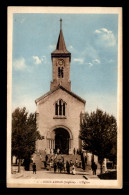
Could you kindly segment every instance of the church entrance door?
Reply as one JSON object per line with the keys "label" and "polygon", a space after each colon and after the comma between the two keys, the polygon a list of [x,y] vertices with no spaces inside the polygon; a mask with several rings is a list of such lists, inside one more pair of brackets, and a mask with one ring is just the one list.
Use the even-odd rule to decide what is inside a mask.
{"label": "church entrance door", "polygon": [[70,136],[68,131],[63,128],[58,128],[54,130],[55,132],[55,151],[56,153],[59,148],[60,153],[64,154],[68,154],[69,150],[69,142]]}

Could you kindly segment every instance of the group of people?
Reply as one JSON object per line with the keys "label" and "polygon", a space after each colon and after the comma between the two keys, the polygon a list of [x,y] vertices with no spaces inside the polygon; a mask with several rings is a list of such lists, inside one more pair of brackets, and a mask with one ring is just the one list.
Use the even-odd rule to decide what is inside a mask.
{"label": "group of people", "polygon": [[73,162],[72,161],[71,159],[69,163],[68,159],[65,163],[64,160],[64,158],[62,154],[59,160],[57,157],[57,155],[53,156],[50,157],[52,158],[50,158],[48,163],[48,155],[46,155],[44,163],[45,169],[48,169],[48,164],[49,166],[49,170],[51,171],[52,166],[54,169],[54,173],[58,172],[63,173],[61,172],[66,173],[71,174],[69,173],[75,174],[75,166]]}
{"label": "group of people", "polygon": [[54,161],[54,166],[53,164],[54,169],[54,173],[58,172],[63,173],[61,172],[69,174],[71,173],[75,175],[76,173],[74,164],[70,161],[71,162],[67,161],[65,162],[61,160],[56,160],[58,161]]}
{"label": "group of people", "polygon": [[[48,163],[48,155],[46,155],[44,164],[46,169],[48,169],[47,165],[49,164],[49,169],[50,171],[53,166],[54,170],[54,173],[58,172],[62,173],[63,171],[64,173],[67,172],[68,174],[73,173],[71,174],[76,174],[76,172],[75,168],[79,167],[83,169],[84,171],[86,170],[87,162],[87,155],[83,153],[81,153],[81,159],[80,161],[76,158],[75,162],[72,162],[72,160],[64,162],[64,158],[62,154],[59,160],[58,158],[58,154],[52,155]],[[97,165],[94,161],[92,161],[91,168],[93,172],[93,175],[96,175]]]}
{"label": "group of people", "polygon": [[75,154],[79,154],[80,156],[81,152],[79,149],[75,149],[74,147],[73,152],[74,156]]}
{"label": "group of people", "polygon": [[[86,154],[82,153],[81,154],[81,159],[79,162],[77,158],[76,158],[75,162],[72,162],[72,160],[68,161],[68,160],[64,162],[64,158],[62,154],[60,157],[60,159],[58,155],[60,153],[58,153],[56,154],[55,154],[50,157],[49,158],[47,154],[46,153],[44,164],[44,168],[51,171],[52,168],[54,168],[54,173],[58,172],[63,173],[61,172],[69,174],[72,173],[74,176],[76,173],[76,172],[75,168],[80,167],[84,170],[86,170],[87,162],[87,158]],[[93,172],[93,175],[96,175],[97,165],[94,161],[92,161],[91,168]],[[36,165],[37,164],[33,163],[33,173],[37,174],[36,173]],[[74,149],[74,153],[75,155],[75,151]]]}
{"label": "group of people", "polygon": [[[61,151],[58,147],[55,151],[55,149],[50,149],[50,154],[62,154],[62,149]],[[80,154],[82,152],[80,151],[79,150],[74,148],[73,151],[74,156],[76,154]],[[69,154],[68,150],[67,152],[66,150],[66,154]],[[46,150],[45,148],[45,152],[46,154]]]}

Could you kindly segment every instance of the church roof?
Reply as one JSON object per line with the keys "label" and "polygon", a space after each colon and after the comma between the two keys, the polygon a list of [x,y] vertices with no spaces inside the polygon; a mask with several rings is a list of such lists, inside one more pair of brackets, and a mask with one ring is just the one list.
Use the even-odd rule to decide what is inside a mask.
{"label": "church roof", "polygon": [[[67,49],[65,43],[63,34],[62,27],[60,27],[60,31],[57,43],[56,50],[53,51],[51,55],[53,56],[54,55],[62,54],[71,56],[71,54]],[[61,22],[63,21],[61,20],[60,20]]]}
{"label": "church roof", "polygon": [[67,89],[60,85],[58,86],[53,90],[50,91],[37,99],[35,101],[36,104],[41,100],[50,95],[54,92],[58,90],[59,89],[61,89],[65,91],[72,96],[85,104],[87,102],[79,96],[72,92],[67,90]]}

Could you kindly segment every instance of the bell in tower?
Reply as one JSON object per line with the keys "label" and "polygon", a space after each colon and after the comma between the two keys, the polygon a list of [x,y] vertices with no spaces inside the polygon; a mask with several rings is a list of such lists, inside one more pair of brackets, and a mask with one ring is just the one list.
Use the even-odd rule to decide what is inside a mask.
{"label": "bell in tower", "polygon": [[52,64],[53,80],[51,83],[51,90],[53,90],[60,85],[67,89],[67,90],[71,91],[70,71],[70,69],[71,54],[66,48],[66,47],[63,35],[62,28],[62,19],[60,19],[60,31],[57,43],[56,50],[51,53]]}

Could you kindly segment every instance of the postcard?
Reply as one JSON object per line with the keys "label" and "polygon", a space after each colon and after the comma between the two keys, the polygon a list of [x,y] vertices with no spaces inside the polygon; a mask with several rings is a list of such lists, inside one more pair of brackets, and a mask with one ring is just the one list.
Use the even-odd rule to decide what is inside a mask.
{"label": "postcard", "polygon": [[122,44],[122,7],[36,7],[8,6],[7,47],[7,76],[8,80],[7,85],[7,188],[98,188],[104,188],[108,189],[113,188],[122,189],[122,132]]}

